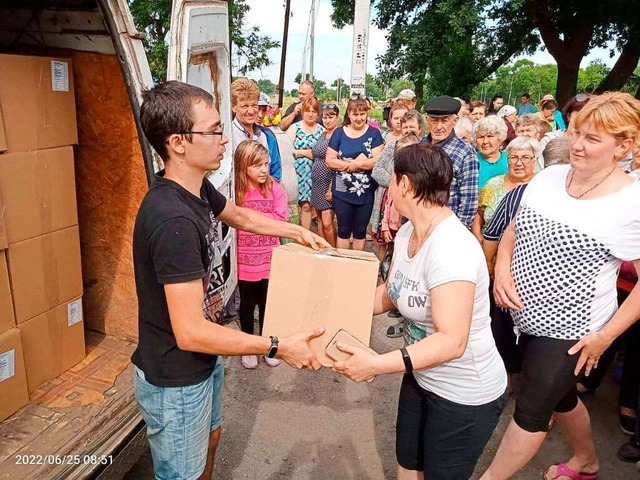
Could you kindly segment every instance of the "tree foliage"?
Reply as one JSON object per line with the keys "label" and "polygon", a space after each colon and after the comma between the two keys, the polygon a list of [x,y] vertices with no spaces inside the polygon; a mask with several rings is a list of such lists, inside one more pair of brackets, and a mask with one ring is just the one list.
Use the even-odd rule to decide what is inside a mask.
{"label": "tree foliage", "polygon": [[[638,11],[637,0],[374,0],[374,21],[378,27],[387,30],[387,51],[377,59],[381,80],[386,83],[395,78],[408,78],[414,82],[417,94],[437,95],[445,93],[467,97],[472,88],[491,75],[516,55],[531,54],[541,45],[541,39],[559,66],[556,93],[561,101],[574,93],[577,83],[580,61],[594,47],[610,46],[614,41],[616,51],[621,51],[619,60],[598,88],[621,88],[637,66],[640,55],[640,15],[631,13]],[[339,28],[352,23],[354,0],[332,0],[334,25]]]}
{"label": "tree foliage", "polygon": [[[155,82],[166,80],[168,49],[165,39],[170,27],[171,13],[171,0],[129,0],[130,9],[137,28],[145,34],[144,46]],[[236,70],[242,75],[269,65],[268,50],[279,47],[281,43],[259,34],[259,26],[246,27],[246,15],[250,9],[245,0],[228,0],[229,14],[229,29],[231,44],[231,53],[235,63]]]}

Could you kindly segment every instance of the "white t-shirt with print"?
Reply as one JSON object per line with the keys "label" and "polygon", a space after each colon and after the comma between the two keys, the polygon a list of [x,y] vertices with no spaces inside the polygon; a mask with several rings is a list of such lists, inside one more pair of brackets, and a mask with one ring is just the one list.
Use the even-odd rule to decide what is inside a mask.
{"label": "white t-shirt with print", "polygon": [[507,378],[503,362],[496,348],[491,329],[488,292],[489,280],[485,259],[479,243],[469,231],[455,216],[451,215],[436,226],[418,252],[410,259],[408,253],[408,243],[414,228],[409,221],[399,229],[395,241],[395,251],[391,270],[387,284],[389,296],[407,322],[406,341],[411,345],[434,333],[435,329],[431,312],[430,290],[444,284],[455,281],[467,281],[476,285],[473,313],[467,347],[462,357],[432,368],[414,372],[415,378],[421,387],[453,402],[466,405],[483,405],[501,397],[507,386]]}
{"label": "white t-shirt with print", "polygon": [[636,182],[616,193],[595,199],[579,200],[568,195],[565,187],[570,165],[551,166],[535,176],[525,191],[516,220],[516,239],[511,267],[518,294],[523,302],[525,308],[512,312],[517,328],[527,334],[567,340],[577,340],[603,327],[617,310],[616,277],[622,260],[630,261],[640,258],[640,184]]}

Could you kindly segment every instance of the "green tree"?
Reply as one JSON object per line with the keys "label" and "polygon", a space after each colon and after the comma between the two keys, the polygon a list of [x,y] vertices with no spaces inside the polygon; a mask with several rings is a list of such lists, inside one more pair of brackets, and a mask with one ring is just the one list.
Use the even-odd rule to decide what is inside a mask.
{"label": "green tree", "polygon": [[273,95],[276,91],[276,86],[271,80],[267,79],[256,80],[261,92],[263,92],[268,95]]}
{"label": "green tree", "polygon": [[[165,39],[170,27],[171,13],[171,0],[129,0],[130,9],[137,28],[146,35],[143,42],[154,80],[157,82],[166,80],[168,49]],[[238,72],[243,75],[271,64],[267,54],[268,50],[278,47],[280,43],[265,36],[259,35],[259,26],[245,27],[245,18],[250,9],[244,0],[228,0],[229,14],[229,24],[232,56],[236,59]]]}
{"label": "green tree", "polygon": [[[621,88],[632,74],[640,58],[640,19],[636,0],[374,0],[375,13],[374,20],[379,27],[387,29],[388,50],[378,60],[380,75],[387,84],[389,79],[405,77],[414,81],[418,96],[427,91],[430,95],[444,93],[466,96],[473,87],[489,77],[516,55],[533,53],[540,45],[540,38],[558,66],[556,94],[561,103],[576,91],[580,61],[592,48],[609,46],[612,40],[621,56],[596,90]],[[332,0],[334,25],[340,27],[352,22],[354,0]]]}
{"label": "green tree", "polygon": [[381,100],[385,98],[385,93],[384,89],[381,85],[379,80],[371,74],[367,73],[366,75],[365,92],[366,96],[375,100]]}

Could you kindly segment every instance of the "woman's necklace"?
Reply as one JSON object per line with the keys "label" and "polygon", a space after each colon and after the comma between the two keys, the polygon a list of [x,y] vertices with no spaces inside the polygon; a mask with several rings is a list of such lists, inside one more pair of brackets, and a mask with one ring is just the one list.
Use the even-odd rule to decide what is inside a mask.
{"label": "woman's necklace", "polygon": [[616,168],[615,164],[614,167],[604,176],[596,183],[591,187],[586,190],[579,195],[576,196],[571,194],[569,191],[574,177],[575,170],[573,168],[571,171],[571,176],[569,180],[566,188],[567,194],[573,198],[577,199],[581,199],[587,194],[592,191],[600,185],[605,181],[606,181]]}
{"label": "woman's necklace", "polygon": [[[410,257],[413,257],[416,253],[422,246],[426,240],[429,236],[432,227],[435,220],[446,210],[442,206],[440,212],[432,217],[429,223],[428,227],[422,240],[420,240]],[[414,240],[418,242],[418,239],[415,227],[412,233]]]}

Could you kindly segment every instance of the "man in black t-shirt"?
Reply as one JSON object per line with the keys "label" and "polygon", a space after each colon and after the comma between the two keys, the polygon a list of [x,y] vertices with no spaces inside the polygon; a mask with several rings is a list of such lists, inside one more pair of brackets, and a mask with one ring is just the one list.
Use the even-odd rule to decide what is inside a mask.
{"label": "man in black t-shirt", "polygon": [[165,169],[157,174],[139,209],[134,230],[133,247],[135,276],[139,307],[139,343],[132,357],[135,368],[135,394],[145,421],[153,459],[155,477],[159,479],[210,477],[216,448],[220,437],[220,405],[223,381],[223,366],[217,355],[259,355],[276,356],[295,368],[319,369],[320,365],[310,349],[309,340],[321,334],[321,330],[278,339],[248,335],[214,322],[221,313],[223,300],[223,275],[221,222],[240,229],[262,234],[289,237],[316,248],[328,245],[324,240],[299,226],[275,220],[227,201],[205,177],[207,172],[219,169],[227,141],[212,95],[199,88],[179,82],[165,82],[145,93],[140,115],[145,136],[164,161]]}

